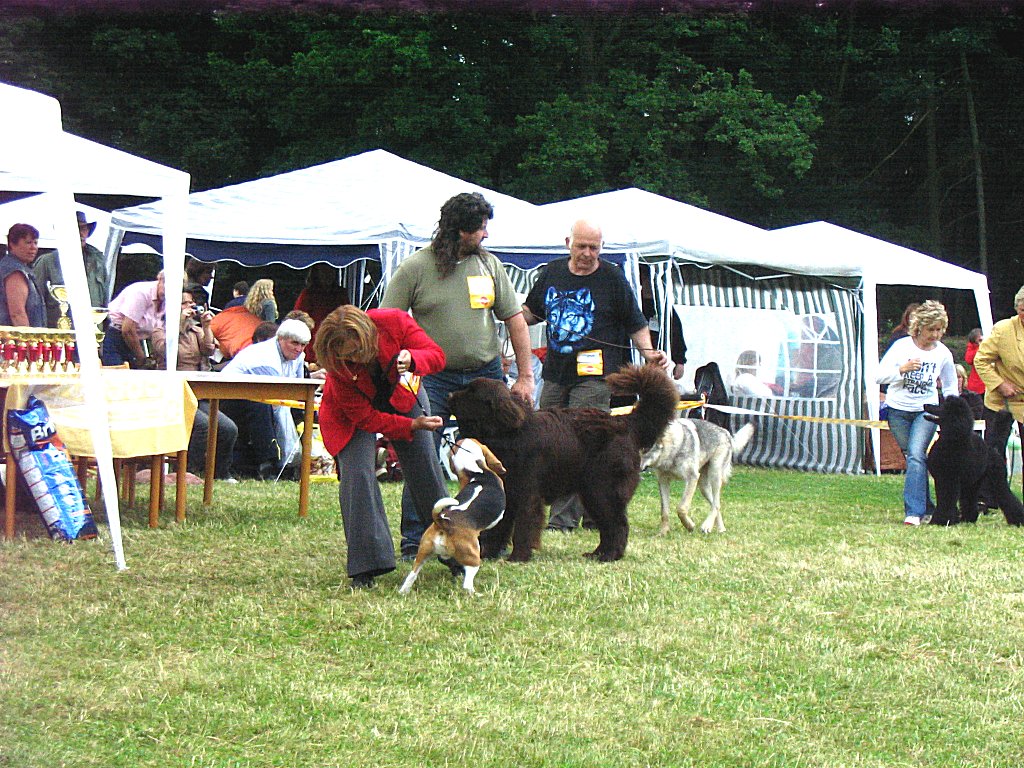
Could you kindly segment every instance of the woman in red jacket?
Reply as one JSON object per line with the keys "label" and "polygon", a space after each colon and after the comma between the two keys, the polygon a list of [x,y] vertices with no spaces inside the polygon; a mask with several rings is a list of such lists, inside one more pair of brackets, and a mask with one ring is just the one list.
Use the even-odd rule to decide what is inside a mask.
{"label": "woman in red jacket", "polygon": [[366,312],[347,304],[331,312],[320,325],[315,343],[318,362],[328,371],[318,419],[325,446],[335,458],[339,472],[339,499],[348,548],[347,569],[353,588],[373,587],[374,577],[395,570],[394,546],[375,472],[376,433],[384,433],[396,449],[419,516],[429,524],[434,503],[448,494],[431,431],[442,427],[442,418],[427,416],[426,395],[419,386],[419,377],[443,370],[446,361],[442,350],[404,311],[375,308]]}

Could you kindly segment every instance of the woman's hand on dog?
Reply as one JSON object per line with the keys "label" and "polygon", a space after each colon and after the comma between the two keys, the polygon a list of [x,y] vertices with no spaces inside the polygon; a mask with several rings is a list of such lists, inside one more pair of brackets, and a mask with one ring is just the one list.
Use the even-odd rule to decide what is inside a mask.
{"label": "woman's hand on dog", "polygon": [[419,415],[413,419],[411,428],[413,431],[424,430],[435,430],[443,426],[443,418],[436,416]]}

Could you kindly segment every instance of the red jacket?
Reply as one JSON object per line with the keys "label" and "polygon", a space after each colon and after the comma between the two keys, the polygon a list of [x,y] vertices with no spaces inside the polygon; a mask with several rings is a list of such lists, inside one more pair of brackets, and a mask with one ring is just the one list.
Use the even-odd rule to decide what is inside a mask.
{"label": "red jacket", "polygon": [[[356,429],[372,433],[382,433],[390,439],[410,441],[412,437],[412,419],[401,414],[408,412],[416,403],[416,396],[403,386],[395,386],[390,401],[397,414],[377,411],[371,403],[377,391],[372,376],[366,365],[348,364],[347,370],[329,372],[325,384],[319,414],[321,434],[326,448],[333,457],[346,446]],[[439,372],[445,368],[445,356],[441,349],[406,312],[395,309],[371,309],[367,313],[376,326],[378,333],[378,362],[392,385],[397,384],[398,374],[392,361],[402,349],[408,349],[412,356],[412,371],[419,376]]]}
{"label": "red jacket", "polygon": [[965,358],[965,362],[971,365],[971,369],[966,386],[969,391],[984,395],[986,390],[985,385],[980,378],[976,370],[973,366],[975,356],[978,350],[980,345],[968,342],[966,347]]}

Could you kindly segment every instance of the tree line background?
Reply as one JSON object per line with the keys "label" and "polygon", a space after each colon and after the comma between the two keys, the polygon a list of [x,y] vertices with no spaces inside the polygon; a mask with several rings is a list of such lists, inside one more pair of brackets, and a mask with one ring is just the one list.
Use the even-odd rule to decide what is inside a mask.
{"label": "tree line background", "polygon": [[[215,5],[201,0],[189,3],[42,5],[26,2],[0,8],[0,80],[55,95],[62,102],[66,130],[191,172],[195,191],[249,180],[380,148],[538,204],[633,185],[767,228],[824,220],[928,253],[989,275],[995,317],[1011,315],[1011,298],[1021,283],[1024,72],[1024,17],[1018,2],[764,2],[700,4],[616,2],[417,6],[411,3],[341,4],[301,2]],[[892,320],[919,291],[891,296],[883,310]],[[950,297],[953,325],[957,327],[957,297]],[[32,120],[32,115],[7,115],[1,119]]]}

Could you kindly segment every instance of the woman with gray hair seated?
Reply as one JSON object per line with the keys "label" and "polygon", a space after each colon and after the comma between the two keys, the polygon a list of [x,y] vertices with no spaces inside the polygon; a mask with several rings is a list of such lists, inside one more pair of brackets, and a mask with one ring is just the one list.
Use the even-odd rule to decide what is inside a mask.
{"label": "woman with gray hair seated", "polygon": [[[220,406],[239,428],[234,465],[236,473],[254,476],[260,479],[272,479],[278,476],[289,456],[289,447],[295,441],[287,439],[294,435],[294,423],[291,424],[292,435],[283,434],[278,426],[288,424],[274,408],[282,408],[284,416],[290,419],[287,408],[245,400],[226,400]],[[273,338],[249,346],[239,351],[223,369],[222,374],[228,376],[243,374],[298,378],[304,377],[304,350],[310,339],[310,329],[300,320],[284,320]]]}

